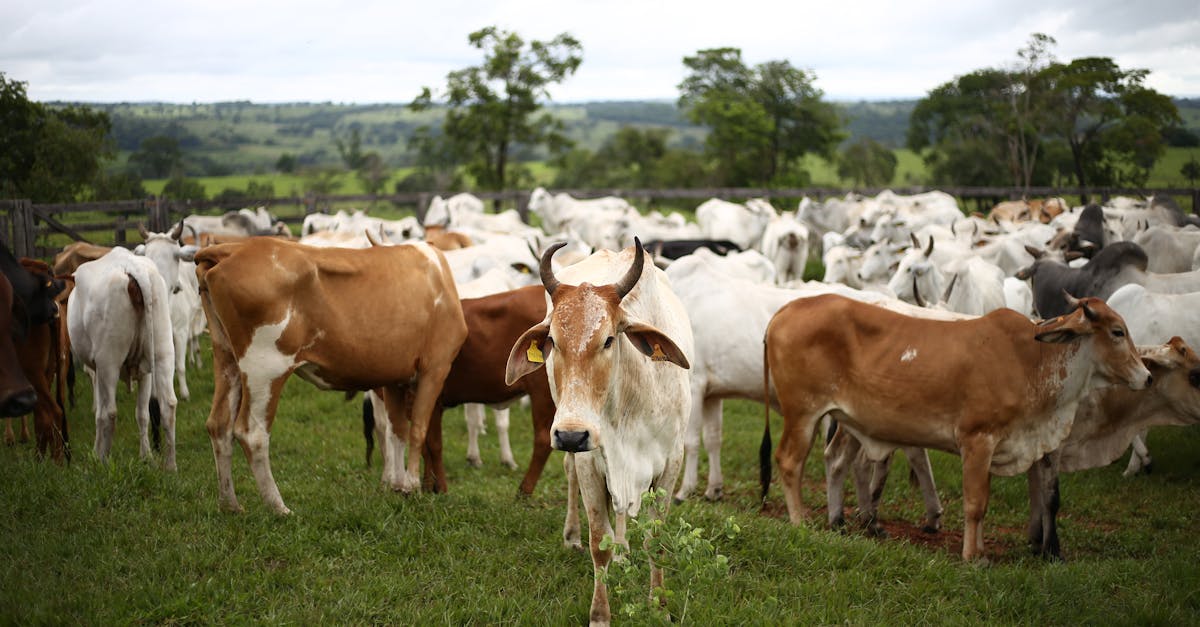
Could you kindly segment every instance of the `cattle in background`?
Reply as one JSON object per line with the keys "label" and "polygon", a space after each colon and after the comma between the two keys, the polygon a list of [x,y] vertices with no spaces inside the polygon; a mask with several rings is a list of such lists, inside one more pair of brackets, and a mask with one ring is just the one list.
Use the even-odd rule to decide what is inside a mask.
{"label": "cattle in background", "polygon": [[697,207],[695,213],[697,222],[704,237],[709,239],[733,241],[741,249],[757,248],[761,245],[763,234],[769,223],[778,217],[776,210],[767,202],[761,199],[750,199],[744,204],[735,203],[713,197]]}
{"label": "cattle in background", "polygon": [[780,217],[771,221],[765,228],[761,242],[761,251],[775,266],[777,283],[784,284],[793,281],[804,281],[804,271],[809,258],[809,229],[795,219],[795,213],[785,212]]}
{"label": "cattle in background", "polygon": [[[1090,390],[1107,382],[1122,382],[1137,390],[1150,385],[1150,374],[1137,355],[1119,316],[1097,299],[1078,300],[1070,314],[1038,325],[1005,308],[978,319],[948,322],[912,318],[833,294],[791,301],[774,316],[766,332],[764,394],[775,389],[785,422],[777,456],[790,518],[797,525],[809,515],[800,495],[800,478],[819,418],[829,411],[840,410],[839,427],[858,439],[868,460],[883,461],[898,444],[943,450],[962,456],[965,523],[963,557],[971,560],[983,553],[982,519],[989,500],[990,474],[1007,476],[1026,471],[1031,465],[1058,448],[1069,434],[1078,404]],[[842,514],[844,481],[848,463],[826,456],[826,480],[830,524],[838,524]],[[767,454],[762,456],[764,496],[768,485],[770,466]]]}
{"label": "cattle in background", "polygon": [[408,216],[395,220],[387,220],[370,216],[360,209],[348,214],[343,209],[334,214],[310,214],[306,216],[302,228],[302,238],[307,239],[322,233],[350,234],[358,237],[368,230],[378,234],[386,241],[399,243],[423,237],[424,230],[415,217]]}
{"label": "cattle in background", "polygon": [[1148,255],[1147,271],[1158,273],[1178,273],[1194,270],[1193,260],[1200,248],[1200,230],[1193,228],[1182,229],[1163,225],[1157,225],[1136,234],[1132,241],[1142,247]]}
{"label": "cattle in background", "polygon": [[[637,516],[646,492],[673,489],[682,458],[682,434],[691,402],[687,370],[693,341],[687,314],[662,271],[644,261],[644,252],[638,240],[631,251],[601,251],[555,275],[550,265],[555,245],[542,256],[539,273],[552,304],[544,321],[525,332],[511,348],[505,380],[510,384],[544,366],[558,410],[551,428],[552,446],[565,452],[564,465],[568,479],[568,515],[563,537],[568,545],[580,545],[576,489],[581,491],[589,522],[589,545],[594,567],[594,584],[590,614],[591,624],[608,624],[611,619],[604,574],[612,558],[612,548],[602,548],[601,539],[610,533],[616,542],[628,546],[626,531],[628,518]],[[661,520],[669,506],[669,498],[655,498],[652,515]],[[651,591],[662,586],[662,570],[651,561]]]}
{"label": "cattle in background", "polygon": [[700,249],[705,249],[719,255],[723,255],[733,252],[741,252],[740,248],[733,242],[726,240],[715,240],[693,239],[691,240],[650,240],[645,242],[644,249],[658,259],[676,260],[694,253]]}
{"label": "cattle in background", "polygon": [[86,367],[93,381],[96,430],[94,451],[102,461],[107,459],[111,446],[117,411],[116,389],[119,378],[129,378],[138,380],[138,395],[135,413],[139,431],[141,458],[150,456],[150,421],[160,416],[166,442],[164,465],[167,470],[175,471],[175,420],[176,398],[172,383],[175,359],[167,287],[152,261],[122,248],[115,248],[102,258],[82,265],[75,271],[75,287],[69,298],[68,331],[75,360]]}
{"label": "cattle in background", "polygon": [[[467,331],[453,278],[442,254],[425,243],[375,247],[363,250],[318,249],[271,238],[258,238],[241,243],[205,248],[196,255],[202,300],[212,336],[215,386],[212,408],[207,423],[217,468],[220,506],[240,512],[231,477],[234,440],[242,445],[263,501],[276,514],[289,514],[272,475],[269,456],[270,433],[285,380],[293,373],[322,389],[365,390],[382,387],[394,436],[382,444],[389,447],[387,473],[394,489],[409,493],[420,489],[420,461],[434,404]],[[405,445],[398,438],[407,434],[408,469],[399,469]]]}
{"label": "cattle in background", "polygon": [[255,210],[245,209],[227,212],[219,216],[211,216],[195,214],[187,216],[184,220],[185,225],[193,231],[195,240],[191,243],[198,244],[200,237],[205,234],[236,236],[258,236],[263,235],[292,237],[291,231],[284,222],[275,220],[263,206]]}
{"label": "cattle in background", "polygon": [[[543,228],[547,234],[554,235],[564,232],[568,227],[574,227],[578,234],[586,237],[590,235],[577,223],[588,219],[591,214],[601,214],[617,217],[634,208],[626,200],[612,196],[591,199],[576,199],[565,193],[551,195],[545,188],[539,187],[532,192],[527,206],[529,210],[539,217]],[[601,247],[590,239],[585,239],[588,243],[596,247]]]}
{"label": "cattle in background", "polygon": [[[463,404],[508,404],[526,394],[530,397],[534,442],[529,466],[519,486],[521,495],[532,495],[551,451],[550,427],[555,416],[555,405],[551,396],[544,369],[540,369],[508,385],[503,378],[509,349],[529,327],[544,320],[546,311],[545,292],[540,284],[478,298],[465,298],[461,301],[468,330],[468,335],[446,379],[434,416],[435,421],[440,420],[442,409]],[[364,420],[371,420],[375,436],[382,440],[390,429],[383,407],[373,402],[369,415],[364,407]],[[434,427],[430,431],[430,438],[440,437],[440,430]],[[506,435],[502,440],[502,454],[508,443]],[[469,462],[472,447],[469,443],[468,450]],[[478,462],[478,448],[475,444],[475,455]]]}
{"label": "cattle in background", "polygon": [[465,214],[483,215],[485,211],[484,202],[472,194],[464,192],[444,199],[439,195],[432,198],[424,216],[423,225],[426,229],[436,226],[445,227],[459,224]]}
{"label": "cattle in background", "polygon": [[1071,268],[1059,262],[1044,258],[1037,249],[1029,249],[1036,258],[1034,264],[1018,272],[1017,278],[1030,281],[1037,313],[1045,319],[1063,314],[1068,308],[1064,293],[1076,297],[1088,296],[1106,299],[1122,286],[1133,283],[1144,286],[1151,292],[1178,294],[1200,291],[1200,271],[1166,274],[1145,272],[1149,262],[1145,251],[1134,242],[1117,242],[1104,248],[1081,268]]}

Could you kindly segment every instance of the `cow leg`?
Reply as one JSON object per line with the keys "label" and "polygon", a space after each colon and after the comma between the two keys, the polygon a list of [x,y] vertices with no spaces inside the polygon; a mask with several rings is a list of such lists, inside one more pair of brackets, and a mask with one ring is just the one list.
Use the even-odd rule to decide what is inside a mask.
{"label": "cow leg", "polygon": [[22,416],[19,418],[20,426],[18,442],[25,443],[30,440],[29,424],[26,416]]}
{"label": "cow leg", "polygon": [[[824,450],[824,456],[828,510],[828,521],[831,528],[840,528],[845,525],[844,512],[844,485],[847,472],[860,451],[860,444],[857,439],[849,435],[844,428],[838,428]],[[860,493],[859,498],[860,502],[870,500],[866,493]]]}
{"label": "cow leg", "polygon": [[600,548],[604,536],[614,534],[610,522],[609,500],[603,468],[597,468],[597,455],[594,451],[590,456],[580,459],[576,456],[575,465],[582,500],[587,512],[589,531],[589,545],[594,571],[594,586],[589,618],[590,626],[609,625],[611,619],[609,603],[604,577],[613,555],[611,548],[606,550]]}
{"label": "cow leg", "polygon": [[869,459],[856,438],[850,437],[857,442],[858,451],[854,455],[852,460],[853,478],[855,485],[859,523],[873,535],[884,537],[886,533],[878,521],[877,512],[883,489],[886,483],[894,453],[889,453],[883,461],[874,461]]}
{"label": "cow leg", "polygon": [[497,428],[497,433],[500,450],[501,464],[507,467],[511,470],[516,470],[518,466],[514,458],[512,451],[509,437],[510,417],[510,410],[507,408],[493,408],[494,416]]}
{"label": "cow leg", "polygon": [[418,374],[415,393],[413,397],[410,415],[409,449],[410,453],[407,460],[406,479],[413,490],[420,488],[419,482],[421,457],[417,452],[423,451],[433,409],[439,397],[452,360],[445,360],[445,365]]}
{"label": "cow leg", "polygon": [[14,431],[12,425],[13,421],[17,418],[10,418],[5,420],[5,428],[4,441],[6,445],[11,446],[16,445],[16,440]]}
{"label": "cow leg", "polygon": [[930,534],[939,532],[941,527],[941,518],[944,511],[936,490],[936,485],[932,473],[927,450],[922,448],[908,447],[903,449],[908,460],[912,475],[916,480],[922,494],[925,508],[925,518],[922,531]]}
{"label": "cow leg", "polygon": [[776,456],[791,524],[799,524],[809,516],[810,512],[803,502],[802,495],[802,484],[803,468],[812,445],[816,424],[825,412],[809,407],[789,407],[785,405],[782,409],[784,416],[784,426]]}
{"label": "cow leg", "polygon": [[1030,498],[1030,521],[1028,531],[1028,536],[1034,551],[1046,558],[1061,559],[1061,555],[1056,522],[1059,505],[1059,488],[1057,466],[1058,455],[1051,453],[1034,463],[1027,472]]}
{"label": "cow leg", "polygon": [[398,478],[395,472],[397,455],[402,456],[403,451],[396,451],[393,446],[393,440],[400,440],[395,435],[383,400],[381,388],[365,393],[371,395],[371,404],[374,420],[374,430],[375,440],[379,443],[379,447],[382,464],[381,482],[387,486],[391,486]]}
{"label": "cow leg", "polygon": [[434,405],[430,420],[430,424],[425,441],[424,451],[425,467],[422,488],[434,493],[446,493],[448,488],[443,460],[442,423],[443,408],[440,403]]}
{"label": "cow leg", "polygon": [[984,550],[982,521],[987,509],[990,493],[990,467],[995,445],[993,437],[988,435],[965,437],[960,443],[963,465],[964,535],[962,558],[967,561],[977,558],[982,558]]}
{"label": "cow leg", "polygon": [[1130,458],[1127,467],[1123,473],[1123,477],[1130,477],[1137,474],[1143,470],[1150,471],[1152,464],[1152,460],[1144,439],[1148,436],[1148,430],[1143,430],[1136,435],[1131,443],[1131,449]]}
{"label": "cow leg", "polygon": [[98,365],[95,371],[91,372],[93,384],[94,409],[96,425],[94,451],[100,461],[106,461],[110,451],[115,427],[116,413],[116,387],[118,383],[118,369],[114,367],[104,367]]}
{"label": "cow leg", "polygon": [[177,470],[176,457],[176,422],[177,400],[172,387],[172,378],[168,372],[160,368],[153,375],[153,390],[160,411],[162,434],[165,445],[165,452],[163,452],[163,466],[165,470],[173,472]]}
{"label": "cow leg", "polygon": [[550,427],[553,421],[556,409],[554,403],[549,397],[548,391],[530,395],[531,403],[531,417],[534,441],[529,467],[519,487],[519,494],[532,495],[552,449],[551,442]]}
{"label": "cow leg", "polygon": [[690,496],[698,482],[698,472],[699,452],[703,422],[703,390],[693,385],[691,410],[685,427],[683,439],[684,443],[684,466],[682,480],[674,496],[676,503],[681,502]]}
{"label": "cow leg", "polygon": [[582,551],[579,512],[579,482],[573,453],[564,453],[563,464],[567,482],[567,502],[563,533],[564,546]]}
{"label": "cow leg", "polygon": [[190,400],[190,392],[188,386],[186,375],[187,355],[187,341],[186,336],[177,336],[175,344],[175,376],[177,381],[178,393],[179,398],[185,401]]}
{"label": "cow leg", "polygon": [[153,372],[148,372],[138,377],[137,400],[135,415],[138,427],[140,448],[139,457],[143,460],[149,459],[152,455],[152,450],[150,440],[150,402],[153,391]]}
{"label": "cow leg", "polygon": [[723,476],[721,468],[721,451],[723,424],[723,402],[720,398],[704,399],[702,410],[704,418],[703,427],[703,437],[704,445],[708,455],[709,469],[708,481],[705,496],[710,502],[723,499]]}
{"label": "cow leg", "polygon": [[241,403],[233,430],[235,438],[241,443],[253,473],[259,493],[267,507],[279,515],[287,515],[291,513],[284,503],[272,474],[269,455],[270,429],[273,422],[284,383],[292,370],[290,369],[273,379],[260,373],[247,373],[242,391]]}
{"label": "cow leg", "polygon": [[234,439],[233,432],[233,420],[241,404],[241,384],[236,364],[231,353],[217,342],[213,343],[214,393],[209,416],[206,422],[214,457],[218,481],[219,506],[222,510],[239,513],[243,510],[237,499],[232,479],[232,459]]}
{"label": "cow leg", "polygon": [[463,406],[466,420],[468,434],[467,461],[470,466],[477,468],[482,467],[482,462],[478,442],[479,436],[485,425],[486,416],[484,405],[477,403],[468,403]]}

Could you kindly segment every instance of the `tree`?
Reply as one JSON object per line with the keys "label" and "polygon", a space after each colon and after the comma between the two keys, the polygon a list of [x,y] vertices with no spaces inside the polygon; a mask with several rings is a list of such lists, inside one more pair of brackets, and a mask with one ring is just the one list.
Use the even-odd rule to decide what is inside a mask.
{"label": "tree", "polygon": [[[574,73],[582,61],[580,43],[565,32],[547,42],[534,40],[527,44],[518,34],[488,27],[470,34],[468,40],[473,47],[485,51],[484,63],[452,72],[447,76],[445,95],[447,109],[442,126],[442,136],[465,162],[467,171],[483,189],[504,190],[511,184],[510,161],[518,145],[532,146],[545,145],[555,154],[569,145],[561,122],[547,114],[534,117],[548,95],[548,87],[565,79]],[[434,105],[433,92],[427,86],[409,106],[414,110],[426,110]]]}
{"label": "tree", "polygon": [[838,177],[850,180],[861,186],[868,187],[884,186],[890,183],[894,176],[897,165],[897,158],[893,152],[870,138],[864,138],[844,148],[838,161]]}
{"label": "tree", "polygon": [[276,163],[275,167],[280,172],[292,174],[296,169],[297,165],[297,160],[296,156],[290,153],[282,153]]}
{"label": "tree", "polygon": [[692,122],[710,127],[705,153],[716,162],[716,175],[723,184],[735,186],[762,185],[796,182],[795,168],[802,156],[809,153],[831,157],[843,136],[840,118],[832,105],[821,100],[823,93],[812,85],[815,76],[784,61],[772,61],[750,68],[742,60],[740,50],[735,48],[701,49],[695,56],[685,57],[684,62],[690,73],[679,86],[681,94],[679,104]]}
{"label": "tree", "polygon": [[552,162],[559,170],[554,183],[556,187],[645,188],[659,186],[657,165],[668,152],[666,143],[669,131],[662,129],[641,129],[631,126],[623,126],[613,135],[609,137],[595,153],[582,149],[575,149],[562,154]]}
{"label": "tree", "polygon": [[113,145],[110,138],[111,122],[106,113],[81,106],[51,107],[27,99],[25,82],[10,80],[0,71],[0,197],[29,198],[37,202],[66,202],[81,197],[102,173],[102,163],[114,155]]}
{"label": "tree", "polygon": [[182,173],[176,172],[172,177],[164,186],[162,193],[162,197],[178,200],[206,200],[206,191],[204,185],[196,180],[185,177]]}
{"label": "tree", "polygon": [[1180,174],[1188,180],[1190,185],[1195,187],[1197,179],[1200,179],[1200,160],[1199,162],[1194,154],[1181,167]]}
{"label": "tree", "polygon": [[1165,148],[1164,131],[1179,123],[1178,111],[1171,99],[1143,86],[1147,70],[1122,70],[1111,58],[1097,57],[1077,59],[1065,64],[1054,61],[1050,49],[1054,39],[1036,32],[1018,53],[1020,61],[1014,69],[980,69],[933,89],[913,110],[908,136],[908,147],[922,153],[936,183],[1028,186],[1056,181],[1061,173],[1069,175],[1079,187],[1106,185],[1142,185]]}
{"label": "tree", "polygon": [[156,135],[142,140],[138,151],[130,155],[129,160],[130,164],[138,168],[143,177],[150,178],[163,178],[172,175],[182,169],[183,161],[182,153],[178,139],[167,135]]}
{"label": "tree", "polygon": [[366,155],[362,152],[361,143],[361,133],[359,128],[356,126],[351,129],[350,139],[345,141],[340,137],[335,138],[335,144],[340,155],[347,169],[352,171],[356,171],[362,168],[366,160]]}

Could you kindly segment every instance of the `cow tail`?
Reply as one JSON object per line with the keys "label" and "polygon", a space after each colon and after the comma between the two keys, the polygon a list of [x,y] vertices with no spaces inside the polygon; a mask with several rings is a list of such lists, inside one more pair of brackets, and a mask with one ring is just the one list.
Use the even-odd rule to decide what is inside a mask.
{"label": "cow tail", "polygon": [[375,424],[373,406],[369,393],[363,395],[362,410],[363,433],[366,446],[365,456],[366,466],[370,469],[374,445],[374,428]]}
{"label": "cow tail", "polygon": [[[153,315],[148,315],[146,298],[154,299],[155,296],[152,285],[127,272],[128,282],[127,290],[139,327],[137,351],[149,351],[149,359],[151,363],[151,372],[156,372],[159,366],[157,362],[155,350],[157,345]],[[149,403],[151,445],[155,451],[161,451],[161,411],[158,398],[158,391],[153,389],[153,377],[151,381],[152,391]],[[165,306],[165,303],[153,303],[157,307]]]}
{"label": "cow tail", "polygon": [[152,444],[153,449],[157,452],[161,452],[161,409],[157,397],[152,396],[149,402],[150,425]]}
{"label": "cow tail", "polygon": [[67,364],[66,367],[66,381],[68,401],[72,409],[76,406],[75,395],[75,385],[76,371],[73,356],[73,351],[66,351]]}
{"label": "cow tail", "polygon": [[769,365],[766,340],[764,336],[763,347],[763,370],[764,388],[763,400],[765,417],[764,422],[764,432],[759,453],[760,468],[761,500],[765,504],[771,478],[771,456],[772,442],[770,432],[770,380]]}

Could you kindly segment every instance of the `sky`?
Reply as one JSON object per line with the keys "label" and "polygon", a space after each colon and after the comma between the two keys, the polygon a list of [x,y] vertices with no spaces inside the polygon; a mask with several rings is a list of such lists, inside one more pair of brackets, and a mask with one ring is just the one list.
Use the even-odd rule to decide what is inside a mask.
{"label": "sky", "polygon": [[1060,61],[1089,56],[1109,56],[1123,69],[1149,69],[1148,86],[1177,97],[1200,97],[1200,2],[1196,0],[963,0],[957,2],[865,0],[803,1],[711,0],[427,0],[423,1],[235,0],[7,0],[0,3],[0,70],[8,79],[26,82],[28,97],[39,101],[200,103],[239,100],[262,102],[407,103],[425,87],[444,88],[447,72],[481,63],[484,53],[468,45],[468,33],[491,25],[530,39],[548,40],[566,31],[583,44],[583,62],[575,74],[550,90],[551,102],[676,99],[685,70],[681,59],[705,48],[738,47],[748,65],[781,59],[815,74],[814,85],[833,101],[911,99],[974,69],[1015,66],[1018,52],[1036,31],[1057,39],[1053,52]]}

